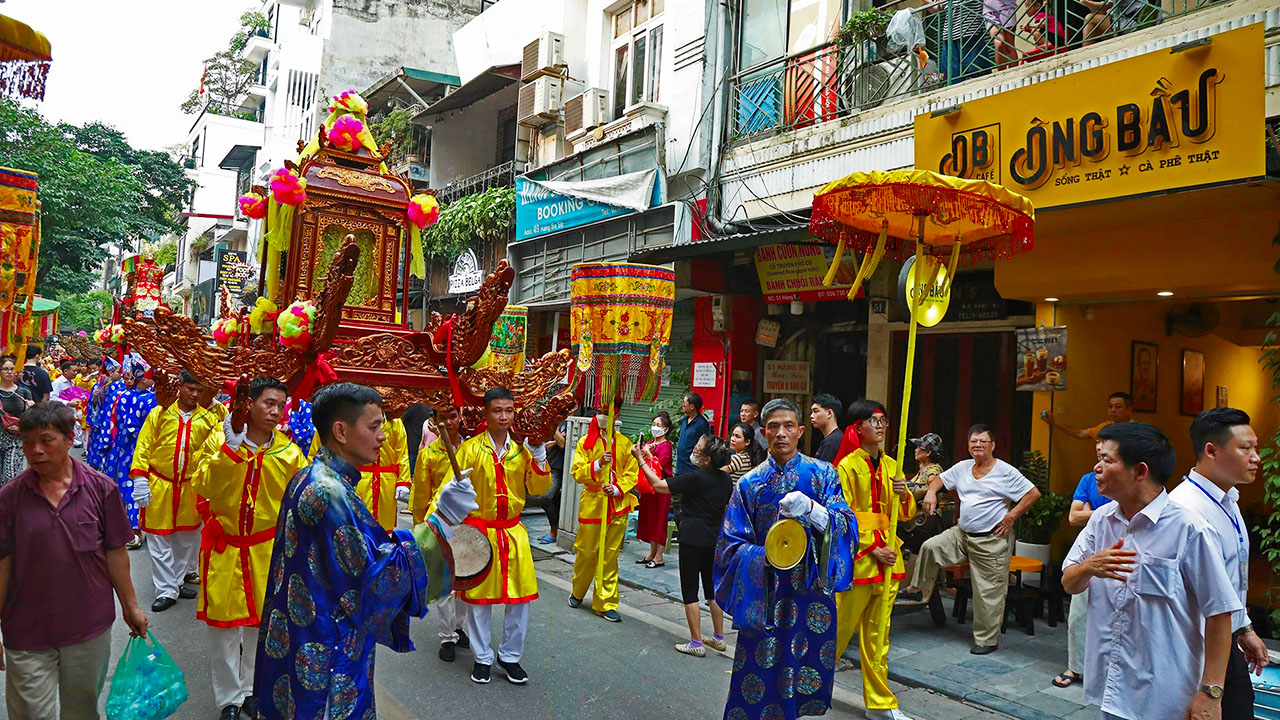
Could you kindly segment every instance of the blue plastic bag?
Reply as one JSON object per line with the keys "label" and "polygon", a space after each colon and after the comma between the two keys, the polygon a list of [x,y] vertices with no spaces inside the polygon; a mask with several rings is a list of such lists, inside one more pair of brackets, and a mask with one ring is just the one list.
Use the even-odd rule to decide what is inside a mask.
{"label": "blue plastic bag", "polygon": [[107,720],[160,720],[172,716],[188,698],[188,690],[183,673],[149,630],[147,638],[131,638],[111,680],[111,686],[106,705]]}

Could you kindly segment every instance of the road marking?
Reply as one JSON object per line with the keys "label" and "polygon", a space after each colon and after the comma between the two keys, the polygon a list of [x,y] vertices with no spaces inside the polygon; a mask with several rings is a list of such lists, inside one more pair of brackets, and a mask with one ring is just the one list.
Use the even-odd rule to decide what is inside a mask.
{"label": "road marking", "polygon": [[[636,619],[646,624],[669,633],[679,639],[686,639],[688,635],[688,625],[675,623],[634,607],[627,607],[624,617]],[[833,690],[833,704],[843,705],[847,708],[860,711],[865,708],[861,698],[852,692],[834,685]],[[571,592],[572,587],[571,583],[558,576],[549,574],[540,574],[538,578],[539,582],[545,582],[562,590]],[[735,644],[727,644],[726,651],[720,654],[732,660],[735,649]],[[711,652],[718,652],[707,648]]]}

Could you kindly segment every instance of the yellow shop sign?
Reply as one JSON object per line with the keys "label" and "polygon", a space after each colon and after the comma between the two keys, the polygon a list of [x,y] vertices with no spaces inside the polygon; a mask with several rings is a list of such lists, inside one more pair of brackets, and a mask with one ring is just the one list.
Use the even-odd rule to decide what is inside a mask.
{"label": "yellow shop sign", "polygon": [[1263,28],[1261,23],[1212,36],[1207,43],[1151,53],[963,104],[957,112],[915,118],[915,166],[969,179],[985,179],[1030,197],[1038,209],[1264,175],[1264,145],[1258,141],[1260,119],[1264,117]]}

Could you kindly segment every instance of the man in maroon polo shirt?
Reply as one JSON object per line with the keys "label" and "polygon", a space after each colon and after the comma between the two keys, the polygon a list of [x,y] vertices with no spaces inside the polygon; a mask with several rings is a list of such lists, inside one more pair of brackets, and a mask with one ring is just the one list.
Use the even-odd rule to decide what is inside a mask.
{"label": "man in maroon polo shirt", "polygon": [[98,719],[98,699],[107,673],[110,650],[110,628],[115,618],[113,588],[133,636],[144,636],[148,622],[135,597],[125,543],[134,537],[115,481],[68,456],[73,442],[75,415],[69,406],[48,402],[28,409],[21,418],[20,431],[28,468],[0,489],[0,620],[4,649],[0,669],[6,672],[6,701],[10,720]]}

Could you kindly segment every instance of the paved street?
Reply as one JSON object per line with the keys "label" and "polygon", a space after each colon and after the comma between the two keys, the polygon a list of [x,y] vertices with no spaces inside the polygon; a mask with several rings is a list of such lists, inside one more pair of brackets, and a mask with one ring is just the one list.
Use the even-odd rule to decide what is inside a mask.
{"label": "paved street", "polygon": [[[532,674],[529,686],[511,686],[498,672],[488,687],[470,683],[471,654],[463,650],[452,666],[438,660],[435,617],[413,622],[411,632],[418,651],[404,655],[378,648],[379,716],[385,720],[477,717],[477,713],[521,720],[604,717],[612,719],[719,718],[722,714],[732,665],[730,656],[712,652],[700,659],[674,653],[672,644],[687,637],[681,605],[655,593],[622,587],[623,624],[608,624],[585,609],[572,610],[565,603],[572,567],[558,557],[537,561],[541,597],[533,603],[524,666]],[[183,601],[165,613],[149,613],[153,631],[185,672],[191,697],[174,718],[217,718],[211,692],[204,625],[194,620],[195,601]],[[916,720],[994,720],[1007,717],[918,688],[893,685]],[[861,718],[861,680],[855,668],[837,673],[836,706],[828,717]],[[147,609],[154,598],[146,549],[131,552],[132,573],[141,604]],[[127,629],[119,620],[113,628],[112,673],[126,642]],[[495,621],[495,641],[501,629]],[[9,717],[0,707],[0,719]]]}

